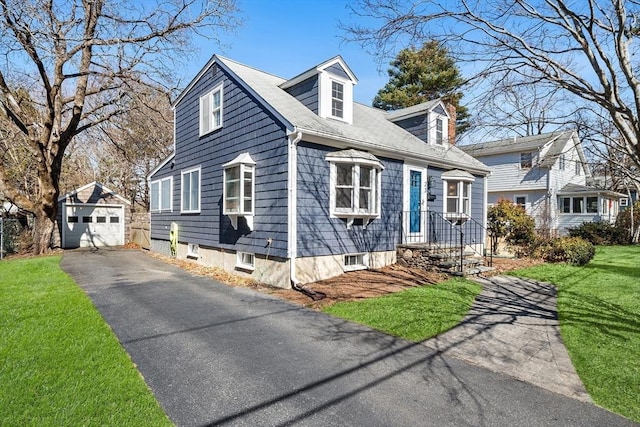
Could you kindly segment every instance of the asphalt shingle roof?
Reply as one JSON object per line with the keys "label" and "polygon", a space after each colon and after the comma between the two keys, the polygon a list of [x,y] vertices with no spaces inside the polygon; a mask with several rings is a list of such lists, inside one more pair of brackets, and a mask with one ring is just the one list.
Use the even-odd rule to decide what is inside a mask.
{"label": "asphalt shingle roof", "polygon": [[540,149],[548,143],[552,143],[545,155],[545,159],[548,158],[554,161],[564,148],[568,139],[572,137],[574,131],[557,131],[549,133],[525,137],[511,138],[488,142],[464,145],[459,147],[465,152],[475,157],[482,157],[491,155],[515,152],[534,151]]}
{"label": "asphalt shingle roof", "polygon": [[286,81],[281,78],[242,64],[227,58],[216,56],[215,59],[223,64],[297,130],[318,136],[340,141],[365,149],[381,152],[387,156],[398,156],[420,159],[443,167],[468,169],[477,173],[487,174],[491,171],[482,163],[455,146],[439,146],[427,144],[387,119],[387,112],[353,102],[353,124],[320,117],[279,86]]}

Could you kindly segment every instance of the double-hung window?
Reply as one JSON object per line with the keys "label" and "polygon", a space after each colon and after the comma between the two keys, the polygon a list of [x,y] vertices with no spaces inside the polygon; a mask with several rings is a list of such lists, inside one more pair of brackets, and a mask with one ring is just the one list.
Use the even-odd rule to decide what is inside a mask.
{"label": "double-hung window", "polygon": [[523,169],[529,169],[532,167],[533,163],[533,156],[532,152],[522,152],[524,153],[520,153],[520,168]]}
{"label": "double-hung window", "polygon": [[471,203],[472,183],[475,179],[473,175],[468,172],[460,170],[452,170],[442,174],[442,178],[444,182],[444,211],[445,217],[450,218],[471,217]]}
{"label": "double-hung window", "polygon": [[441,118],[436,118],[436,136],[435,143],[439,145],[443,145],[444,140],[443,121]]}
{"label": "double-hung window", "polygon": [[189,170],[183,171],[181,175],[181,185],[182,189],[181,192],[182,196],[181,211],[183,213],[200,213],[200,166]]}
{"label": "double-hung window", "polygon": [[471,182],[463,181],[462,180],[456,181],[452,180],[447,182],[446,187],[447,191],[446,196],[446,214],[463,214],[470,215],[470,204]]}
{"label": "double-hung window", "polygon": [[342,119],[344,116],[344,84],[331,80],[331,116]]}
{"label": "double-hung window", "polygon": [[372,219],[380,216],[380,194],[382,165],[376,157],[368,153],[355,150],[345,150],[327,155],[327,159],[330,163],[330,212],[332,217],[346,218],[348,228],[353,224],[353,219],[362,218],[364,227]]}
{"label": "double-hung window", "polygon": [[168,177],[150,182],[150,208],[151,212],[161,212],[172,211],[172,177]]}
{"label": "double-hung window", "polygon": [[204,135],[223,126],[223,84],[219,84],[215,89],[200,97],[200,136]]}
{"label": "double-hung window", "polygon": [[248,228],[253,229],[253,219],[255,206],[255,163],[248,153],[244,153],[224,165],[223,186],[223,213],[230,217],[234,228],[237,228],[237,217],[243,217],[246,219]]}

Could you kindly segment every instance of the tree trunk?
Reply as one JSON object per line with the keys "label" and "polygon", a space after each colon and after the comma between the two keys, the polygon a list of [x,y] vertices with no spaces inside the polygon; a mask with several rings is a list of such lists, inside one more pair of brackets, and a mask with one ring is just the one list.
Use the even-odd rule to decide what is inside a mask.
{"label": "tree trunk", "polygon": [[57,186],[52,177],[46,177],[50,179],[42,179],[42,176],[40,180],[41,185],[40,189],[42,194],[41,199],[37,204],[33,212],[35,219],[33,229],[33,255],[39,255],[49,253],[51,249],[52,237],[54,230],[58,206],[57,200],[59,192]]}

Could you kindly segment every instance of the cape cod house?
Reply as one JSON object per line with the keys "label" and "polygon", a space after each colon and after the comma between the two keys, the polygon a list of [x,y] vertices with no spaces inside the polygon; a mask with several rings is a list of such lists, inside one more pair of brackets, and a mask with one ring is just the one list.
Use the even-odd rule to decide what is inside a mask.
{"label": "cape cod house", "polygon": [[[331,277],[353,269],[379,267],[396,262],[396,245],[407,242],[422,242],[436,233],[428,230],[436,219],[443,219],[451,227],[464,227],[464,221],[484,223],[486,212],[486,178],[490,169],[450,143],[452,118],[442,102],[436,101],[389,113],[353,102],[353,91],[358,79],[339,55],[292,78],[284,79],[215,54],[175,101],[175,152],[150,174],[152,250],[169,254],[172,238],[177,256],[194,258],[203,263],[235,271],[281,288]],[[474,237],[476,245],[484,245],[484,237]]]}
{"label": "cape cod house", "polygon": [[619,199],[626,196],[614,191],[587,186],[591,173],[585,158],[580,139],[575,131],[558,131],[534,136],[513,138],[489,142],[466,145],[459,147],[491,168],[491,174],[488,180],[488,203],[493,204],[502,199],[507,199],[526,208],[527,213],[534,218],[539,231],[548,231],[553,235],[562,235],[567,233],[567,228],[577,226],[584,222],[599,221],[614,222],[619,208]]}

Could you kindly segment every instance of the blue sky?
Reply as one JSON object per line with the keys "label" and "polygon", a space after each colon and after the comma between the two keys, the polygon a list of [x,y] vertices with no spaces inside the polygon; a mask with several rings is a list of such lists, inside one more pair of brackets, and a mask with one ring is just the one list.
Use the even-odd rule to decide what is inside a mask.
{"label": "blue sky", "polygon": [[237,0],[245,24],[232,33],[221,33],[219,36],[224,46],[221,48],[210,41],[197,40],[197,45],[200,51],[199,59],[186,69],[182,80],[187,82],[191,80],[206,63],[215,52],[245,64],[284,78],[290,78],[336,55],[340,54],[358,78],[359,83],[354,89],[354,97],[356,101],[369,105],[378,90],[384,86],[388,80],[386,72],[388,62],[379,67],[375,57],[367,53],[357,44],[342,42],[342,31],[338,27],[339,21],[351,22],[359,18],[351,16],[346,6],[350,0]]}

